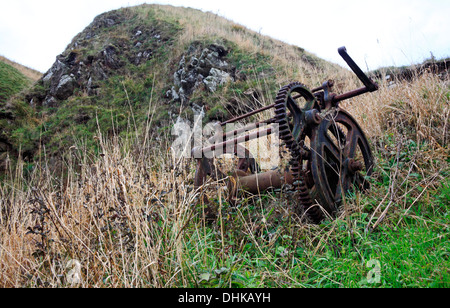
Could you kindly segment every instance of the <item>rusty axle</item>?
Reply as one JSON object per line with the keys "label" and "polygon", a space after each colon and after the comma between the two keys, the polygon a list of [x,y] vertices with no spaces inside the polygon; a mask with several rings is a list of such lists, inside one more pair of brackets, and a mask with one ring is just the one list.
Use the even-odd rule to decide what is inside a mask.
{"label": "rusty axle", "polygon": [[193,153],[194,157],[200,157],[204,154],[207,154],[216,151],[220,151],[215,155],[228,154],[234,154],[227,152],[228,147],[229,149],[231,145],[233,150],[235,145],[256,139],[257,139],[263,136],[269,136],[274,132],[274,128],[269,128],[264,130],[256,132],[239,137],[235,138],[231,140],[220,143],[204,148],[194,148]]}

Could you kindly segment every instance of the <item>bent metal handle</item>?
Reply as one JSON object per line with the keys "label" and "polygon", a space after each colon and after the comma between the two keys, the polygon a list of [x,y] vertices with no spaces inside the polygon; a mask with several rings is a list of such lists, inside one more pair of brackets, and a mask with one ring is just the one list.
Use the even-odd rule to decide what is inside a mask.
{"label": "bent metal handle", "polygon": [[373,92],[378,90],[378,85],[371,80],[359,67],[354,61],[348,54],[346,48],[347,47],[342,47],[338,49],[338,51],[341,56],[347,63],[354,73],[355,73],[365,86],[369,92]]}

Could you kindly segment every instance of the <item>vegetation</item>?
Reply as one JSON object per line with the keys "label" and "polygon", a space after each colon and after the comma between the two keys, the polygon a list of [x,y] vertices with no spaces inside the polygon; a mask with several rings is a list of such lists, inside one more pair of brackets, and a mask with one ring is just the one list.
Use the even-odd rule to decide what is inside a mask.
{"label": "vegetation", "polygon": [[[177,39],[164,57],[166,66],[156,61],[134,69],[129,74],[111,77],[105,81],[98,96],[75,95],[64,102],[64,108],[52,110],[41,109],[41,121],[18,126],[13,137],[24,141],[40,127],[37,140],[45,140],[38,149],[35,161],[24,161],[19,155],[16,169],[10,162],[0,186],[0,287],[337,287],[450,287],[450,192],[449,125],[450,79],[428,74],[417,76],[410,82],[400,81],[393,85],[381,82],[380,91],[353,99],[342,106],[355,116],[370,141],[377,162],[369,193],[349,195],[336,219],[327,219],[320,225],[309,225],[293,214],[293,201],[281,191],[257,195],[243,194],[237,205],[227,203],[225,184],[210,181],[202,191],[193,189],[195,161],[174,159],[170,150],[172,120],[164,98],[168,77],[185,50],[193,41],[218,42],[234,47],[229,57],[249,78],[222,87],[215,93],[198,92],[191,97],[194,102],[210,104],[209,116],[213,118],[258,104],[270,105],[279,86],[296,79],[313,88],[328,79],[335,79],[338,92],[356,88],[359,82],[347,71],[314,58],[301,49],[261,36],[211,14],[169,7],[139,6],[132,11],[139,19],[154,15],[176,26]],[[54,156],[53,144],[63,156]],[[24,106],[24,119],[30,115]],[[231,100],[236,109],[228,108]]]}
{"label": "vegetation", "polygon": [[33,82],[35,82],[41,78],[43,74],[38,71],[28,67],[22,65],[8,59],[2,56],[0,56],[0,62],[2,62],[9,65],[16,69],[23,75]]}
{"label": "vegetation", "polygon": [[16,94],[31,84],[30,80],[26,77],[18,70],[10,65],[0,60],[0,101],[3,102],[7,101],[10,97]]}
{"label": "vegetation", "polygon": [[[42,103],[51,91],[49,83],[41,79],[26,93],[11,101],[6,112],[14,115],[15,121],[5,124],[3,134],[14,149],[22,148],[22,154],[30,161],[37,158],[39,144],[46,145],[47,155],[60,156],[78,140],[91,140],[97,127],[110,136],[113,131],[124,136],[128,134],[128,118],[132,115],[141,134],[148,115],[148,104],[151,92],[158,101],[155,105],[155,130],[161,130],[173,124],[179,114],[188,118],[192,115],[189,106],[182,106],[178,103],[171,103],[163,97],[173,83],[173,75],[182,56],[194,42],[207,46],[211,44],[222,44],[231,51],[227,59],[247,81],[234,83],[232,88],[222,87],[211,97],[206,90],[195,92],[191,101],[212,109],[207,119],[215,120],[229,116],[227,102],[237,98],[243,99],[241,94],[257,85],[261,80],[270,81],[270,87],[264,90],[263,96],[274,97],[280,86],[292,80],[301,80],[306,83],[315,85],[321,82],[325,69],[335,71],[334,76],[343,69],[326,62],[299,48],[260,35],[214,14],[191,9],[154,5],[142,5],[105,13],[97,17],[91,25],[77,35],[58,58],[61,62],[77,67],[73,74],[77,75],[77,88],[71,97],[52,105]],[[93,94],[87,87],[90,78],[97,89]],[[112,59],[104,59],[103,52],[112,50]],[[312,72],[317,73],[321,79],[314,79]],[[95,147],[92,142],[87,148],[94,151]],[[145,51],[151,55],[146,58],[142,58]],[[27,135],[22,131],[26,125]],[[96,119],[95,114],[100,120],[99,124]]]}
{"label": "vegetation", "polygon": [[[448,118],[448,86],[435,76],[426,76],[409,83],[404,83],[393,89],[383,85],[380,92],[354,101],[349,108],[363,122],[376,156],[377,167],[369,193],[350,195],[336,220],[327,220],[317,226],[305,224],[292,214],[292,203],[280,192],[254,196],[245,194],[236,207],[226,203],[226,191],[221,183],[211,183],[203,192],[192,190],[195,162],[173,160],[163,141],[155,145],[154,136],[106,139],[99,130],[93,138],[100,149],[99,154],[92,158],[86,154],[86,144],[81,140],[63,163],[69,172],[64,180],[49,173],[46,160],[39,162],[30,171],[25,163],[1,185],[1,286],[71,286],[66,266],[73,258],[81,263],[81,286],[88,287],[385,287],[448,287],[450,283],[449,259],[450,195],[448,144],[443,143],[446,122],[437,120],[420,123],[429,109],[437,108],[440,116]],[[359,107],[369,102],[380,106],[370,118]],[[426,101],[429,108],[418,108]],[[419,129],[408,131],[412,124]],[[385,131],[378,135],[378,127]],[[394,105],[397,114],[391,113]],[[403,96],[413,93],[414,97]]]}

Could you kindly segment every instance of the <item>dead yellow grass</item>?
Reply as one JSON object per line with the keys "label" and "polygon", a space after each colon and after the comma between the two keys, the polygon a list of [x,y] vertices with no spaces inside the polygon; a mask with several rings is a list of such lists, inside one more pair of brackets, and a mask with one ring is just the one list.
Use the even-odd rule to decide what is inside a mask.
{"label": "dead yellow grass", "polygon": [[[72,149],[71,160],[67,161],[67,176],[63,181],[57,178],[41,165],[27,178],[19,172],[0,185],[0,208],[2,212],[0,230],[0,280],[2,286],[11,287],[31,286],[68,287],[73,286],[68,279],[71,267],[67,267],[71,259],[78,260],[82,266],[80,285],[84,287],[161,287],[190,286],[194,264],[187,260],[206,258],[204,244],[202,224],[191,224],[194,217],[205,219],[209,214],[193,205],[200,203],[199,192],[192,189],[193,165],[186,161],[180,163],[173,161],[169,152],[164,151],[164,145],[146,144],[143,149],[141,143],[133,151],[120,140],[104,140],[100,135],[98,139],[103,154],[91,162],[80,150]],[[436,149],[427,154],[443,162],[449,145],[442,144],[444,132],[448,132],[449,89],[444,87],[442,82],[433,76],[425,75],[410,83],[403,83],[391,88],[382,84],[379,92],[356,99],[345,106],[362,124],[367,134],[372,141],[395,130],[401,131],[409,127],[412,138],[428,142]],[[435,183],[439,178],[427,176],[426,188]],[[437,172],[446,166],[437,165],[423,173]],[[420,170],[423,163],[414,159],[413,165]],[[186,228],[190,229],[191,238],[185,235]],[[357,201],[352,207],[359,206]],[[416,198],[424,197],[423,193]]]}
{"label": "dead yellow grass", "polygon": [[378,92],[358,97],[344,105],[355,117],[362,126],[369,138],[376,138],[387,133],[400,133],[418,143],[425,141],[429,142],[436,147],[447,147],[449,140],[449,128],[450,106],[449,87],[448,78],[444,80],[432,74],[424,74],[416,78],[413,82],[401,81],[391,85],[383,84]]}
{"label": "dead yellow grass", "polygon": [[[209,217],[198,192],[192,188],[194,165],[189,161],[173,161],[165,141],[153,142],[146,135],[144,142],[115,139],[106,140],[99,134],[98,140],[101,153],[96,157],[88,157],[81,144],[71,150],[65,162],[65,176],[61,178],[49,172],[45,160],[38,163],[29,175],[23,175],[21,162],[15,174],[8,174],[0,185],[0,286],[11,287],[168,287],[193,286],[197,281],[199,264],[206,263],[210,255],[205,225]],[[449,85],[432,75],[424,75],[409,83],[399,83],[394,86],[383,84],[378,92],[361,96],[343,104],[362,126],[376,148],[376,140],[394,132],[416,141],[429,143],[432,147],[428,156],[439,157],[441,163],[448,155]],[[352,74],[339,68],[312,70],[301,58],[294,48],[268,38],[255,41],[254,34],[231,22],[226,22],[212,14],[206,16],[194,10],[188,12],[172,7],[160,7],[161,13],[169,12],[180,18],[186,30],[182,34],[180,46],[210,33],[211,23],[216,22],[214,34],[239,43],[250,52],[271,52],[277,64],[285,68],[286,73],[279,73],[276,77],[280,83],[297,79],[311,87],[328,79],[335,79],[337,83],[336,91],[344,92],[361,86]],[[71,272],[70,259],[80,262],[80,284],[72,284],[69,278]],[[257,224],[243,222],[241,231],[256,244]],[[281,270],[276,273],[266,273],[290,282],[289,273]],[[223,207],[222,191],[216,191],[216,207]],[[313,229],[293,224],[293,228],[304,228],[307,236],[314,238]],[[220,221],[219,238],[224,238],[223,221],[226,217],[214,217]],[[274,212],[287,216],[288,211],[280,205]],[[419,172],[425,168],[418,159],[414,163]],[[416,185],[433,185],[437,181],[435,176],[432,181]],[[213,253],[225,255],[223,240],[221,250]],[[447,167],[441,165],[431,172]],[[309,70],[308,76],[301,74]]]}
{"label": "dead yellow grass", "polygon": [[32,82],[36,82],[38,80],[42,77],[42,73],[36,70],[27,67],[10,60],[2,56],[0,56],[0,61],[1,61],[9,65],[10,65],[18,70],[25,76],[31,80]]}

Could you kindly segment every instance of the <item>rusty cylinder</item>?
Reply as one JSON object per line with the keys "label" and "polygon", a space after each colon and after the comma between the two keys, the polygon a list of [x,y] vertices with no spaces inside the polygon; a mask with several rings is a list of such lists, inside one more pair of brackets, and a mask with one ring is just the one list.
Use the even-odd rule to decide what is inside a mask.
{"label": "rusty cylinder", "polygon": [[277,189],[282,188],[283,185],[288,184],[292,185],[294,179],[291,173],[286,171],[283,175],[279,170],[274,170],[263,173],[244,176],[238,173],[236,178],[238,185],[247,191],[253,194],[257,194],[265,191],[270,188]]}

